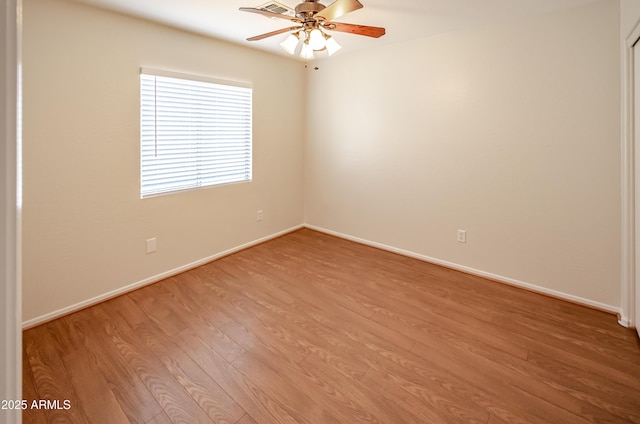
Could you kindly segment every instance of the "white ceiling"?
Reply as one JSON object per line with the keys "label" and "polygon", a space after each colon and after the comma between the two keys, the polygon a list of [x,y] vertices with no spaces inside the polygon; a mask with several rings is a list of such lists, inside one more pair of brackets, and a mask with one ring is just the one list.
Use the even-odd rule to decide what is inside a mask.
{"label": "white ceiling", "polygon": [[[345,54],[360,49],[408,40],[475,26],[487,25],[492,23],[591,3],[599,0],[360,0],[365,7],[335,20],[355,24],[386,27],[386,35],[378,39],[337,32],[332,34],[344,48],[336,54]],[[258,15],[239,11],[238,7],[256,7],[263,4],[268,0],[75,0],[80,2],[151,20],[190,31],[276,53],[286,55],[278,46],[286,37],[286,33],[259,41],[247,42],[246,38],[293,25],[287,20],[271,19]],[[293,9],[301,0],[277,0]],[[322,4],[329,5],[332,1],[322,0]]]}

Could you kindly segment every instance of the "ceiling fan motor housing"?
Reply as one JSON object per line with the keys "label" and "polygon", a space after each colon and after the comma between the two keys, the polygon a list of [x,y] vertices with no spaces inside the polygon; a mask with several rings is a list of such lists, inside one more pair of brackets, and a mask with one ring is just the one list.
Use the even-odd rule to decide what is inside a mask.
{"label": "ceiling fan motor housing", "polygon": [[295,8],[296,17],[303,19],[312,17],[312,16],[326,8],[320,3],[316,0],[308,0],[304,2],[299,4]]}

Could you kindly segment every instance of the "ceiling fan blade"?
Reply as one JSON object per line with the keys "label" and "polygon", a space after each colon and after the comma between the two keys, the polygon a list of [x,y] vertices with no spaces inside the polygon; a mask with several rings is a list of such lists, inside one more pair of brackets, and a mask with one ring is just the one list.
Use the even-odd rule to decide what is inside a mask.
{"label": "ceiling fan blade", "polygon": [[238,9],[241,11],[259,14],[271,18],[277,18],[289,20],[295,22],[301,22],[301,20],[295,17],[285,15],[276,13],[261,9],[248,7],[242,7]]}
{"label": "ceiling fan blade", "polygon": [[301,29],[301,27],[296,26],[294,27],[284,28],[282,29],[263,34],[249,38],[248,37],[247,41],[255,41],[260,40],[276,35],[295,30]]}
{"label": "ceiling fan blade", "polygon": [[361,8],[364,6],[357,0],[337,0],[331,4],[321,11],[313,16],[317,18],[322,18],[327,21],[331,21],[340,17],[346,14]]}
{"label": "ceiling fan blade", "polygon": [[349,33],[353,34],[366,36],[376,38],[383,36],[386,32],[385,28],[344,23],[334,22],[329,22],[325,24],[324,23],[323,28],[330,30]]}

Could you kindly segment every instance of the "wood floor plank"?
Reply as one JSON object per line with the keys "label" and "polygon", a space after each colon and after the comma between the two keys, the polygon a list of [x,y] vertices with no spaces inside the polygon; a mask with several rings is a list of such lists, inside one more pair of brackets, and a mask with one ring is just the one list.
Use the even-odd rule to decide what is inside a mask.
{"label": "wood floor plank", "polygon": [[81,387],[84,389],[77,392],[77,398],[86,414],[95,424],[128,423],[129,421],[109,387],[107,382],[102,375],[95,363],[95,359],[91,353],[86,350],[77,350],[64,356],[63,360],[72,385],[76,387]]}
{"label": "wood floor plank", "polygon": [[279,402],[283,405],[296,405],[296,409],[304,411],[304,414],[296,414],[292,409],[290,412],[296,419],[299,423],[320,423],[335,424],[340,423],[331,409],[323,408],[322,402],[317,402],[317,395],[312,399],[307,396],[305,388],[301,389],[293,382],[291,374],[279,374],[250,354],[246,353],[232,362],[233,367],[249,379],[268,395]]}
{"label": "wood floor plank", "polygon": [[121,408],[131,423],[144,423],[162,411],[160,404],[155,400],[143,382],[138,376],[130,363],[123,357],[110,336],[105,332],[99,322],[94,318],[93,307],[79,312],[77,314],[89,314],[92,320],[76,320],[76,325],[81,333],[86,335],[84,342],[86,348],[95,358],[96,365],[105,379]]}
{"label": "wood floor plank", "polygon": [[284,407],[265,393],[249,379],[244,378],[244,376],[229,364],[197,336],[186,331],[180,334],[177,338],[181,346],[185,347],[192,359],[236,401],[247,412],[261,423],[293,424],[298,422]]}
{"label": "wood floor plank", "polygon": [[[357,350],[363,361],[373,368],[383,373],[388,371],[426,386],[434,385],[444,387],[449,393],[449,397],[456,401],[464,403],[476,403],[480,401],[485,406],[490,404],[482,394],[482,390],[468,390],[469,383],[474,381],[468,379],[473,370],[463,366],[453,367],[457,364],[447,360],[448,350],[443,349],[443,352],[430,352],[427,358],[420,358],[411,353],[397,349],[387,350],[374,343],[364,340],[353,340],[355,347],[359,343],[367,348]],[[416,338],[422,338],[418,334]]]}
{"label": "wood floor plank", "polygon": [[439,420],[443,420],[448,423],[471,424],[485,424],[489,417],[488,412],[472,402],[461,403],[450,397],[446,391],[435,385],[416,384],[388,372],[372,371],[366,375],[364,383],[374,382],[384,388],[384,392],[393,400],[404,405],[415,414],[419,416],[426,422],[433,422],[435,413]]}
{"label": "wood floor plank", "polygon": [[235,424],[258,424],[250,415],[246,414]]}
{"label": "wood floor plank", "polygon": [[[186,283],[168,284],[157,289],[168,294],[174,298],[175,304],[181,308],[186,315],[190,317],[189,330],[196,332],[209,342],[210,346],[221,356],[226,360],[230,362],[245,352],[241,345],[220,329],[225,325],[233,327],[240,325],[226,315],[217,305],[218,299],[202,282],[195,285],[187,283],[193,279],[189,278]],[[197,276],[197,269],[191,276]],[[206,289],[203,293],[202,288]]]}
{"label": "wood floor plank", "polygon": [[[531,352],[527,359],[537,371],[553,375],[564,384],[577,390],[605,395],[597,398],[603,405],[607,404],[606,399],[614,399],[630,406],[632,411],[640,413],[640,396],[635,396],[633,390],[622,382],[628,380],[626,375],[617,372],[608,368],[606,364],[600,364],[592,361],[586,362],[586,366],[578,358],[570,364],[560,361],[557,355],[542,354],[537,352]],[[585,373],[584,369],[595,370],[600,372]]]}
{"label": "wood floor plank", "polygon": [[140,323],[134,329],[137,335],[144,341],[147,346],[160,360],[180,384],[216,424],[234,424],[245,414],[244,410],[232,399],[196,364],[189,357],[184,351],[169,338],[165,337],[149,323]]}
{"label": "wood floor plank", "polygon": [[373,384],[367,379],[368,371],[362,379],[356,379],[351,375],[342,372],[324,359],[314,355],[309,355],[300,365],[317,379],[336,389],[345,388],[341,393],[348,401],[366,410],[379,422],[390,423],[400,422],[405,423],[421,423],[428,422],[436,424],[447,422],[446,418],[428,410],[422,411],[415,411],[411,405],[407,406],[399,399],[395,397],[379,382]]}
{"label": "wood floor plank", "polygon": [[[28,359],[28,355],[23,354],[22,359],[22,385],[23,389],[22,398],[27,401],[27,405],[30,406],[34,400],[36,401],[40,398],[37,393],[37,389],[33,375],[31,365]],[[47,424],[47,418],[45,414],[28,407],[22,411],[23,424]],[[23,344],[26,350],[26,336]]]}
{"label": "wood floor plank", "polygon": [[157,415],[150,419],[150,420],[146,421],[146,424],[173,424],[173,421],[163,412],[162,412]]}
{"label": "wood floor plank", "polygon": [[29,399],[70,399],[71,410],[45,409],[24,411],[24,423],[80,423],[89,422],[258,424],[485,423],[493,424],[592,423],[640,423],[640,342],[634,331],[620,327],[613,315],[313,231],[304,229],[242,251],[127,294],[23,332],[23,395]]}
{"label": "wood floor plank", "polygon": [[[45,417],[48,423],[83,423],[88,422],[85,412],[78,401],[77,390],[65,373],[65,369],[56,340],[49,334],[49,326],[45,324],[32,330],[28,336],[24,338],[25,350],[33,377],[35,388],[38,398],[36,399],[38,407],[34,408],[30,405],[27,411],[27,415],[39,415]],[[51,407],[47,405],[41,406],[40,401],[51,401],[63,405],[65,401],[69,402],[69,408],[55,406]]]}
{"label": "wood floor plank", "polygon": [[[282,361],[270,361],[270,358],[262,359],[252,352],[244,355],[232,363],[237,369],[246,374],[250,373],[251,367],[267,366],[271,369],[263,374],[276,374],[282,378],[286,378],[303,393],[314,393],[313,400],[323,407],[326,411],[331,411],[341,422],[358,423],[381,423],[381,421],[368,410],[353,402],[343,393],[343,389],[327,383],[298,364],[292,364]],[[323,360],[329,361],[336,366],[335,360],[324,357]],[[348,370],[345,374],[355,378]],[[337,368],[343,368],[338,363]],[[249,367],[245,362],[249,362]],[[260,363],[264,361],[264,366]]]}
{"label": "wood floor plank", "polygon": [[103,303],[109,305],[110,309],[124,318],[128,325],[132,328],[139,324],[147,323],[149,320],[149,316],[144,311],[133,299],[133,295],[131,296],[119,296]]}
{"label": "wood floor plank", "polygon": [[49,329],[50,335],[57,341],[57,345],[60,349],[60,353],[62,356],[70,354],[84,348],[84,343],[85,335],[82,330],[83,326],[82,323],[86,320],[88,315],[84,313],[78,313],[66,316],[65,316],[46,324]]}
{"label": "wood floor plank", "polygon": [[[314,328],[304,320],[296,319],[296,317],[310,317],[318,324],[323,325],[334,333],[333,329],[339,326],[347,325],[366,329],[366,333],[370,334],[387,343],[402,347],[406,350],[410,349],[414,341],[397,332],[391,332],[386,328],[380,326],[375,322],[353,311],[349,302],[344,300],[340,305],[333,303],[333,292],[329,291],[329,297],[319,292],[309,294],[306,286],[300,289],[292,288],[289,289],[306,302],[296,302],[290,305],[279,308],[263,298],[259,299],[259,287],[253,284],[250,291],[243,291],[244,295],[265,308],[274,311],[281,316],[301,326],[308,332],[315,332]],[[332,323],[326,319],[327,315],[336,318]],[[293,313],[288,313],[284,308]],[[316,305],[322,305],[321,309]]]}
{"label": "wood floor plank", "polygon": [[[260,307],[273,313],[278,320],[295,324],[299,329],[295,334],[299,343],[303,344],[308,350],[322,357],[327,358],[343,370],[354,376],[362,376],[366,371],[368,366],[362,362],[358,356],[353,354],[347,354],[349,347],[340,337],[336,337],[335,326],[338,322],[328,328],[309,317],[304,317],[296,313],[297,305],[274,304],[278,302],[273,298],[261,297],[257,290],[252,293],[242,292],[248,299],[255,303],[254,309]],[[252,353],[269,365],[284,361],[261,348],[256,348],[254,343],[254,349],[251,349]],[[293,365],[300,360],[286,361]],[[307,304],[304,311],[309,312]],[[261,315],[257,315],[261,319],[265,318]]]}
{"label": "wood floor plank", "polygon": [[252,302],[235,295],[220,284],[210,288],[228,307],[224,310],[252,333],[265,334],[273,346],[274,346],[285,356],[292,357],[295,362],[299,362],[310,353],[310,344],[302,338],[295,335],[296,328],[283,324],[265,310],[255,306]]}
{"label": "wood floor plank", "polygon": [[[446,364],[453,369],[458,369],[455,373],[459,375],[464,375],[473,384],[477,386],[479,382],[484,382],[484,390],[498,400],[506,400],[514,406],[510,407],[518,410],[518,415],[525,415],[526,419],[537,420],[534,422],[549,422],[549,417],[554,417],[559,422],[583,423],[587,421],[581,417],[575,409],[576,404],[567,399],[566,395],[559,399],[552,399],[556,402],[562,402],[562,406],[558,406],[548,399],[539,397],[539,393],[544,391],[544,382],[538,381],[528,378],[523,378],[509,373],[507,369],[485,357],[468,350],[450,349],[447,353],[447,359],[441,358],[442,364]],[[415,353],[424,358],[432,356],[439,349],[438,345],[427,346],[418,342],[414,348]],[[572,413],[562,407],[572,406]]]}
{"label": "wood floor plank", "polygon": [[[173,336],[188,327],[188,322],[183,319],[180,314],[175,311],[175,306],[167,296],[156,296],[152,294],[158,289],[155,287],[145,287],[130,293],[131,298],[144,312],[158,326],[169,336]],[[156,284],[162,284],[162,282]]]}
{"label": "wood floor plank", "polygon": [[101,304],[93,307],[94,315],[104,327],[105,331],[112,339],[119,351],[121,356],[128,362],[170,419],[175,422],[186,423],[196,422],[201,423],[208,423],[212,421],[199,405],[164,367],[161,362],[144,344],[124,320],[106,312]]}

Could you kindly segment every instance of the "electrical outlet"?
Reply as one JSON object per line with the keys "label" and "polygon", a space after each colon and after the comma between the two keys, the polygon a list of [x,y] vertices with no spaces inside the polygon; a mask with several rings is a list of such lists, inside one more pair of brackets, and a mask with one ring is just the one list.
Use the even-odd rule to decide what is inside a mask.
{"label": "electrical outlet", "polygon": [[466,243],[466,230],[458,230],[457,233],[457,242],[462,243]]}
{"label": "electrical outlet", "polygon": [[154,236],[154,238],[148,239],[146,241],[146,252],[147,254],[151,253],[156,252],[157,248],[157,240]]}
{"label": "electrical outlet", "polygon": [[257,211],[257,221],[259,221],[263,220],[263,210],[261,209]]}

